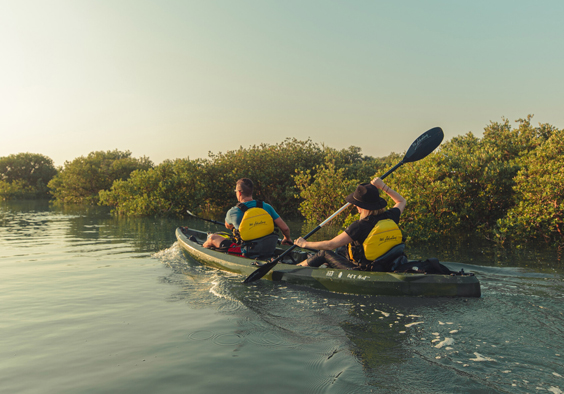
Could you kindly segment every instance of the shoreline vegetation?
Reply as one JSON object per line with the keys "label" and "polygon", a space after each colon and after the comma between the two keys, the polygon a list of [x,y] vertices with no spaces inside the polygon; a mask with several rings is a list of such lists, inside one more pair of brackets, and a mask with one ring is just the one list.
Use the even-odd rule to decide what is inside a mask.
{"label": "shoreline vegetation", "polygon": [[[233,205],[233,186],[240,177],[250,177],[255,183],[255,197],[272,204],[283,217],[303,219],[307,223],[319,223],[342,206],[344,199],[357,185],[383,173],[402,159],[402,154],[395,153],[379,158],[363,155],[359,146],[338,150],[311,141],[289,138],[278,144],[261,144],[217,154],[210,152],[207,159],[183,159],[167,160],[155,166],[148,157],[133,158],[130,151],[100,151],[65,162],[64,166],[55,168],[51,159],[41,154],[23,153],[0,157],[0,200],[49,198],[56,204],[80,204],[110,206],[114,214],[120,216],[187,217],[186,210],[207,218],[221,218],[226,209]],[[526,119],[518,119],[514,129],[507,119],[489,124],[480,139],[469,132],[445,142],[424,160],[406,165],[386,179],[387,183],[402,194],[408,202],[402,221],[402,229],[410,240],[429,241],[451,236],[476,237],[503,245],[541,245],[563,248],[564,239],[564,131],[548,124],[532,126],[530,114]],[[352,210],[334,219],[333,226],[341,227],[355,219]]]}

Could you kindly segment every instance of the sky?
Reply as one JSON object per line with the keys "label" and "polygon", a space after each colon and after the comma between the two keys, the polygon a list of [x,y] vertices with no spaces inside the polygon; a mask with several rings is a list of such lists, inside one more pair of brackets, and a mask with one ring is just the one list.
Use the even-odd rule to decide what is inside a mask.
{"label": "sky", "polygon": [[207,157],[209,152],[218,153],[262,143],[277,144],[289,137],[316,142],[337,149],[359,146],[363,154],[378,157],[404,152],[418,135],[435,126],[443,128],[446,140],[470,132],[479,137],[490,122],[514,121],[534,113],[533,124],[546,123],[564,129],[564,2],[560,0],[443,0],[363,1],[301,0],[0,0],[0,157],[22,152],[39,153],[51,158],[57,166],[94,151],[127,150],[135,157],[148,156],[156,165],[166,159]]}

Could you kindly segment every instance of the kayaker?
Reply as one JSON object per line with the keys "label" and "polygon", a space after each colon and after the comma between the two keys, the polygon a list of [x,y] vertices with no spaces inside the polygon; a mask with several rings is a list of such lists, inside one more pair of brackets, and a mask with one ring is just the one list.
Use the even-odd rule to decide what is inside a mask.
{"label": "kayaker", "polygon": [[284,237],[281,244],[288,245],[293,244],[288,226],[271,205],[253,198],[253,182],[247,178],[241,178],[236,183],[235,193],[239,203],[228,211],[225,218],[225,227],[234,232],[234,239],[228,238],[218,234],[210,234],[203,245],[207,248],[213,248],[226,251],[233,254],[238,254],[253,258],[260,257],[268,257],[273,254],[278,241],[278,235],[274,232],[274,226],[278,226]]}
{"label": "kayaker", "polygon": [[[398,193],[385,184],[381,178],[375,178],[369,183],[359,185],[354,192],[346,197],[346,201],[356,206],[360,216],[360,220],[355,221],[343,232],[330,240],[314,242],[309,242],[301,237],[295,240],[295,244],[302,248],[312,248],[320,251],[297,265],[303,266],[318,267],[324,264],[336,269],[356,269],[376,271],[386,271],[390,267],[382,266],[375,266],[372,262],[396,246],[402,243],[401,231],[398,226],[400,216],[406,207],[406,200]],[[386,193],[395,203],[394,207],[388,210],[384,209],[388,202],[380,196],[380,192]],[[347,245],[345,253],[333,252],[337,249]]]}

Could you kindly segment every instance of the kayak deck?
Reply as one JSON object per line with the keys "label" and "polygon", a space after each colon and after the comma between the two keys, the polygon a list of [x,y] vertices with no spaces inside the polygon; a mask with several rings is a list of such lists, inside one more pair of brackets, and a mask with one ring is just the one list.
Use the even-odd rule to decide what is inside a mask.
{"label": "kayak deck", "polygon": [[[268,273],[263,278],[274,281],[282,281],[331,291],[339,293],[356,294],[406,296],[437,296],[460,297],[481,297],[480,283],[477,278],[472,274],[458,275],[436,275],[416,273],[403,273],[344,270],[328,268],[303,267],[294,265],[308,258],[307,252],[294,249]],[[218,251],[205,248],[201,245],[207,237],[206,233],[180,226],[176,231],[177,240],[183,251],[202,264],[219,269],[247,276],[258,268],[257,263],[262,264],[267,262],[233,255]],[[278,253],[284,252],[279,248]]]}

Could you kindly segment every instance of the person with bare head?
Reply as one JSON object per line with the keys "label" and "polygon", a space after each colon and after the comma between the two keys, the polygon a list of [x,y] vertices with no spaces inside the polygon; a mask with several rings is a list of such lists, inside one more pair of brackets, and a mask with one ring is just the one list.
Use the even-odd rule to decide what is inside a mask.
{"label": "person with bare head", "polygon": [[236,183],[235,192],[238,203],[227,212],[225,219],[225,227],[233,231],[234,237],[227,238],[219,234],[210,234],[203,246],[207,248],[213,248],[253,258],[260,257],[269,257],[273,255],[278,239],[273,229],[278,226],[284,237],[281,244],[289,245],[293,244],[288,226],[271,205],[253,198],[253,182],[247,178],[241,178]]}

